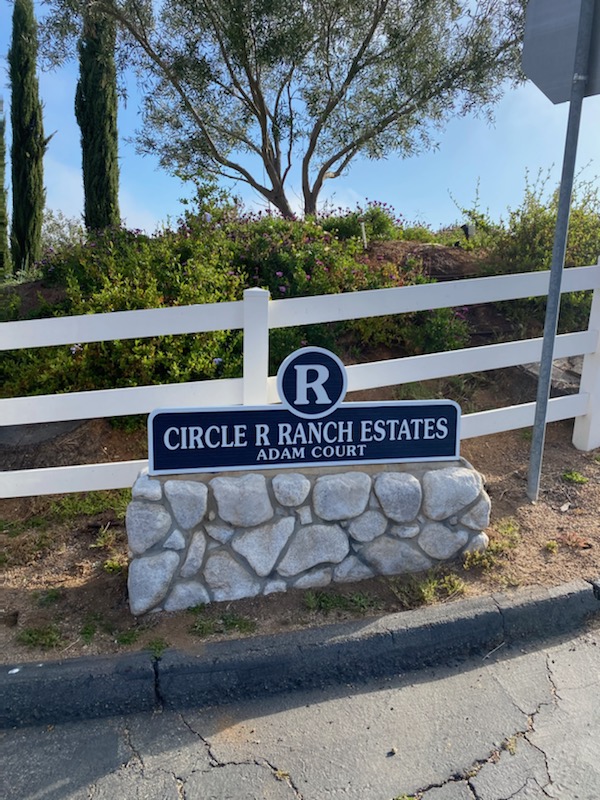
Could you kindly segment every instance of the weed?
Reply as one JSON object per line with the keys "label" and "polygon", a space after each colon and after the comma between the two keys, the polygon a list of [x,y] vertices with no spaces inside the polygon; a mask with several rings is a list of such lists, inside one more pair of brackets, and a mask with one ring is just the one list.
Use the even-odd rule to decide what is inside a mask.
{"label": "weed", "polygon": [[237,631],[241,633],[248,633],[252,632],[256,629],[256,625],[254,621],[231,612],[225,612],[221,618],[221,624],[224,632]]}
{"label": "weed", "polygon": [[552,554],[556,554],[558,552],[559,546],[557,541],[555,540],[548,540],[545,545],[545,549],[548,553]]}
{"label": "weed", "polygon": [[122,490],[99,491],[69,494],[57,500],[51,504],[50,513],[53,518],[58,521],[65,521],[81,516],[93,516],[108,511],[112,511],[118,519],[124,519],[127,506],[131,497],[131,491]]}
{"label": "weed", "polygon": [[44,650],[57,648],[62,642],[60,632],[54,623],[36,628],[25,628],[18,634],[17,641],[29,647],[38,648]]}
{"label": "weed", "polygon": [[101,527],[98,535],[94,543],[89,547],[92,549],[107,549],[109,550],[115,547],[116,541],[116,530],[110,528],[110,522],[107,522],[105,526]]}
{"label": "weed", "polygon": [[61,593],[59,589],[51,588],[46,591],[41,593],[37,598],[37,604],[41,607],[47,607],[52,605],[59,601],[61,597]]}
{"label": "weed", "polygon": [[124,646],[130,645],[135,643],[138,639],[140,635],[140,631],[137,629],[128,629],[130,630],[123,631],[117,634],[115,638],[117,644]]}
{"label": "weed", "polygon": [[150,651],[151,655],[156,659],[160,659],[168,646],[168,642],[161,638],[150,640],[146,646],[146,650]]}
{"label": "weed", "polygon": [[411,609],[423,605],[445,600],[451,599],[464,593],[465,584],[456,574],[438,569],[432,569],[423,575],[409,575],[387,580],[388,584],[403,609]]}
{"label": "weed", "polygon": [[502,744],[502,748],[508,752],[512,755],[516,755],[517,745],[517,737],[512,736],[505,740]]}
{"label": "weed", "polygon": [[95,622],[90,620],[90,621],[85,622],[80,631],[80,635],[84,642],[87,644],[91,643],[97,631],[97,627]]}
{"label": "weed", "polygon": [[308,591],[304,597],[304,602],[308,610],[312,612],[319,612],[326,615],[333,611],[345,611],[363,614],[373,610],[377,610],[381,605],[377,600],[366,594],[358,592],[349,596],[330,592],[326,592],[318,591],[316,592]]}
{"label": "weed", "polygon": [[586,484],[590,480],[577,471],[572,470],[570,471],[565,471],[562,476],[563,480],[569,483],[578,484]]}
{"label": "weed", "polygon": [[253,633],[256,629],[256,623],[252,620],[229,611],[225,611],[221,616],[217,617],[204,616],[205,606],[201,605],[191,609],[195,612],[197,616],[190,630],[192,634],[203,637],[218,633],[230,633],[235,631],[239,633]]}
{"label": "weed", "polygon": [[533,432],[532,428],[525,428],[521,430],[521,436],[523,440],[528,441],[528,442],[532,440]]}
{"label": "weed", "polygon": [[103,571],[109,574],[119,574],[123,571],[126,566],[121,557],[114,557],[106,560],[103,565]]}
{"label": "weed", "polygon": [[10,538],[14,538],[26,531],[34,529],[47,527],[48,521],[41,517],[30,517],[29,519],[16,521],[0,519],[0,533],[7,534]]}

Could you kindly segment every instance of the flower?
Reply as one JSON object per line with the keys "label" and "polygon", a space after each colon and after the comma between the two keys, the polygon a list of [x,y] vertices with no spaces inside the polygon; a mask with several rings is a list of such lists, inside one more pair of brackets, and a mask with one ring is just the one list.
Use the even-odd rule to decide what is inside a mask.
{"label": "flower", "polygon": [[278,271],[275,273],[277,277],[281,277],[283,276],[283,272],[279,271]]}
{"label": "flower", "polygon": [[279,286],[279,289],[280,293],[286,293],[287,289],[285,286]]}

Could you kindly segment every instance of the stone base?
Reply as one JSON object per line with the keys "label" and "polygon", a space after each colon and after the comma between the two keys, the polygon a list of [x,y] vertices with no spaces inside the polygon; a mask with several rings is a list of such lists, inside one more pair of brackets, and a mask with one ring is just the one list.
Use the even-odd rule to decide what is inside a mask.
{"label": "stone base", "polygon": [[371,577],[422,571],[469,551],[486,549],[489,540],[483,530],[489,525],[490,501],[484,489],[482,476],[462,459],[456,462],[305,469],[300,472],[257,472],[149,477],[143,472],[134,485],[126,519],[130,559],[128,584],[130,608],[134,615],[161,610],[174,611],[213,601],[232,600],[291,589],[323,587],[332,582],[351,582]]}

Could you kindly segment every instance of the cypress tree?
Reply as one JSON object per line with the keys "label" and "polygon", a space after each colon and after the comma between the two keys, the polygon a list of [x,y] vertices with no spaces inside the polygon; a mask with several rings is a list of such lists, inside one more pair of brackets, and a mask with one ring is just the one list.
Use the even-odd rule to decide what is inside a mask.
{"label": "cypress tree", "polygon": [[7,193],[5,188],[6,168],[6,145],[5,132],[6,124],[3,106],[3,99],[0,97],[0,280],[11,272],[11,264],[9,244],[8,218],[7,201]]}
{"label": "cypress tree", "polygon": [[12,42],[8,57],[11,89],[11,115],[12,137],[11,159],[12,191],[12,216],[11,239],[13,269],[27,271],[41,256],[41,233],[45,195],[43,183],[43,158],[47,145],[43,130],[42,109],[36,72],[37,50],[37,28],[32,0],[15,0],[13,15]]}
{"label": "cypress tree", "polygon": [[106,17],[87,9],[84,18],[83,36],[79,44],[80,75],[76,93],[75,110],[81,133],[83,180],[84,186],[84,220],[88,230],[102,229],[120,224],[118,197],[119,175],[118,154],[116,70],[114,58],[116,31],[114,22]]}

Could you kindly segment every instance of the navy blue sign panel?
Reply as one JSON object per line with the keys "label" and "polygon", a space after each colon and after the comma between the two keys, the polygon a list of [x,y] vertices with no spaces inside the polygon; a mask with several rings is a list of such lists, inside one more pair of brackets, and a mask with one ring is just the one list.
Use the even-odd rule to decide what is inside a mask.
{"label": "navy blue sign panel", "polygon": [[156,410],[149,416],[149,474],[167,474],[310,466],[455,460],[459,457],[460,425],[460,409],[456,403],[442,400],[422,402],[354,403],[343,404],[323,419],[302,419],[286,409],[277,406],[232,408]]}
{"label": "navy blue sign panel", "polygon": [[282,362],[277,375],[277,384],[279,396],[284,406],[297,416],[308,419],[318,419],[329,415],[338,407],[345,397],[347,386],[347,377],[345,367],[339,358],[328,350],[316,347],[306,347],[293,352]]}

